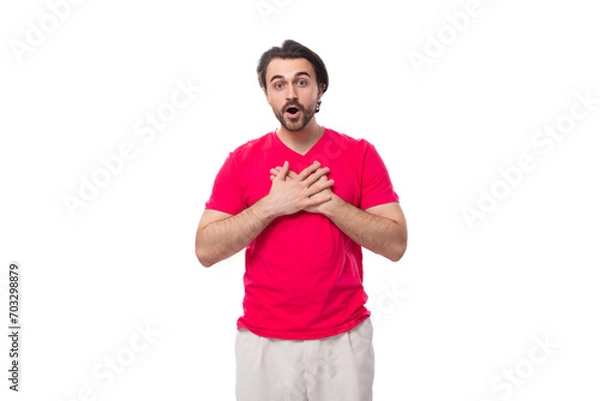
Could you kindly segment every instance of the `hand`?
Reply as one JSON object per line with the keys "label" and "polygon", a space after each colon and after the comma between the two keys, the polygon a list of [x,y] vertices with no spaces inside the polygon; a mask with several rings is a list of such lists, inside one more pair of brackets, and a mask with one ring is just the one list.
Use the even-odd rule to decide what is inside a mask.
{"label": "hand", "polygon": [[[310,184],[309,188],[313,190],[319,190],[308,198],[315,201],[318,203],[311,204],[303,208],[302,210],[313,213],[323,213],[324,205],[330,203],[334,196],[331,186],[334,184],[333,180],[329,180],[325,174],[329,172],[329,168],[325,167],[325,168],[317,170],[316,174],[322,173],[318,179],[318,180]],[[313,170],[315,163],[318,164],[318,161],[301,172],[300,175],[288,169],[284,179],[287,180],[301,180],[301,175]],[[271,180],[275,180],[278,175],[282,172],[283,168],[279,166],[270,170],[271,176]]]}
{"label": "hand", "polygon": [[286,215],[292,214],[303,209],[309,211],[321,204],[331,200],[331,190],[327,191],[333,184],[333,180],[328,180],[326,175],[329,171],[328,167],[321,168],[320,163],[315,161],[312,165],[306,168],[297,174],[289,169],[289,163],[286,161],[282,167],[277,167],[271,170],[272,187],[269,193],[265,198],[266,205],[275,216]]}

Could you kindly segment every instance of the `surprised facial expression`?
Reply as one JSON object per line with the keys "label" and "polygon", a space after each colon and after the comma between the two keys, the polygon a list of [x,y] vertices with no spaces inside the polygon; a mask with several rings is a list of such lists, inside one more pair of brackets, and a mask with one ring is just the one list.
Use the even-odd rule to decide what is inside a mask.
{"label": "surprised facial expression", "polygon": [[309,61],[303,58],[288,59],[274,58],[267,67],[266,74],[266,88],[265,93],[268,101],[276,117],[284,128],[293,132],[302,130],[313,118],[319,101],[323,93],[317,82],[314,69]]}

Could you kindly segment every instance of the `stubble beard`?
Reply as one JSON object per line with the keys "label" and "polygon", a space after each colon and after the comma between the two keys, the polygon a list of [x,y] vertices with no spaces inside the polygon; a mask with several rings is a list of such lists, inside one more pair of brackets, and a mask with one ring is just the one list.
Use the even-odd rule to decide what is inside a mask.
{"label": "stubble beard", "polygon": [[[287,130],[291,132],[296,132],[300,131],[305,128],[314,116],[315,112],[316,104],[311,107],[307,108],[296,102],[290,104],[286,104],[279,112],[275,112],[276,117],[283,127]],[[286,110],[291,106],[297,107],[300,111],[300,116],[295,118],[290,118],[286,116]]]}

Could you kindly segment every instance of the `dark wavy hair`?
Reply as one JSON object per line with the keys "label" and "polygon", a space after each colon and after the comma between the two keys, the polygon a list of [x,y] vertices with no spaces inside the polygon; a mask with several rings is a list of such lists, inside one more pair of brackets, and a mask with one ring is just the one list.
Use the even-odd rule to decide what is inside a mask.
{"label": "dark wavy hair", "polygon": [[[266,72],[268,64],[275,58],[290,59],[299,58],[303,58],[311,63],[316,74],[317,84],[323,84],[323,93],[327,90],[329,81],[328,74],[323,60],[314,52],[308,48],[297,42],[292,40],[285,40],[280,48],[275,46],[263,53],[258,63],[257,70],[259,85],[263,90],[267,91],[266,78]],[[322,101],[318,101],[316,112],[318,112]]]}

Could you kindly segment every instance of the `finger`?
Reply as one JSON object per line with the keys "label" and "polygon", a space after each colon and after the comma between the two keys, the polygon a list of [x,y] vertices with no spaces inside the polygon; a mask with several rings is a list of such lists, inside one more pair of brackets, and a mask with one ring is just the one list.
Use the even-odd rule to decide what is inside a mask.
{"label": "finger", "polygon": [[319,193],[313,195],[308,199],[309,205],[308,207],[313,206],[317,206],[321,204],[325,203],[331,200],[332,198],[331,193],[327,191],[321,191],[323,192]]}
{"label": "finger", "polygon": [[[282,168],[278,166],[278,167],[271,169],[270,172],[271,175],[276,176],[279,172],[281,169]],[[294,179],[299,176],[297,174],[291,170],[288,170],[287,178],[288,177]]]}
{"label": "finger", "polygon": [[308,196],[314,196],[319,193],[323,191],[327,191],[329,193],[330,189],[334,184],[334,180],[318,180],[320,181],[316,182],[308,188],[309,192],[308,191]]}
{"label": "finger", "polygon": [[276,178],[282,181],[284,181],[287,174],[289,170],[289,165],[288,161],[285,161],[283,167],[277,171]]}
{"label": "finger", "polygon": [[315,171],[309,176],[306,179],[306,183],[310,186],[312,185],[328,174],[330,171],[328,167],[323,167],[325,168],[320,168]]}
{"label": "finger", "polygon": [[307,167],[299,174],[299,178],[302,180],[306,179],[309,176],[314,172],[320,167],[320,162],[316,161],[311,164],[311,165]]}

